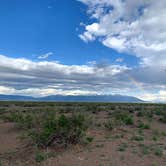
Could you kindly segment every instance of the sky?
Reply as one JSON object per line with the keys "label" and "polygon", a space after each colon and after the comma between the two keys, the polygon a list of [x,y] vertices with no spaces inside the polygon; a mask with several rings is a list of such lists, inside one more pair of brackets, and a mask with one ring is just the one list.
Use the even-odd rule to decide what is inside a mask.
{"label": "sky", "polygon": [[1,38],[0,45],[0,94],[28,95],[33,97],[52,95],[108,95],[117,94],[134,96],[147,101],[166,102],[166,9],[166,1],[160,0],[84,0],[11,0],[0,0],[0,34]]}

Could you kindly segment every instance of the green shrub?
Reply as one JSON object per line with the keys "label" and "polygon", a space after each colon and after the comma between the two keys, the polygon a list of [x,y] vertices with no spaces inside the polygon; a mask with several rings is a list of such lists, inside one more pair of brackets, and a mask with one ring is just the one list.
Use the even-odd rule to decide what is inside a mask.
{"label": "green shrub", "polygon": [[132,125],[134,123],[133,116],[128,113],[124,112],[125,113],[121,112],[117,112],[116,114],[115,112],[115,119],[121,122],[126,125]]}
{"label": "green shrub", "polygon": [[144,116],[143,111],[138,111],[137,116],[139,117],[143,117]]}
{"label": "green shrub", "polygon": [[155,135],[152,137],[153,141],[157,141],[158,139],[159,138]]}
{"label": "green shrub", "polygon": [[138,128],[143,129],[150,129],[150,125],[148,124],[146,124],[142,122],[141,121],[138,125]]}
{"label": "green shrub", "polygon": [[165,114],[165,110],[163,109],[157,109],[156,111],[155,109],[155,114],[159,116],[161,116]]}
{"label": "green shrub", "polygon": [[22,122],[21,120],[19,125],[25,129],[29,129],[33,127],[33,116],[31,115],[26,115],[24,116]]}
{"label": "green shrub", "polygon": [[33,129],[29,132],[29,136],[30,136],[37,146],[39,146],[44,147],[45,145],[46,144],[47,144],[49,137],[55,132],[57,127],[57,123],[58,123],[56,118],[50,114],[50,115],[45,118],[38,127]]}
{"label": "green shrub", "polygon": [[5,119],[10,122],[18,122],[22,120],[23,118],[22,114],[19,112],[11,112],[10,114],[5,116]]}
{"label": "green shrub", "polygon": [[114,106],[110,106],[111,111],[112,110],[115,110],[117,108]]}
{"label": "green shrub", "polygon": [[149,110],[140,110],[142,111],[138,111],[137,116],[140,117],[152,118],[153,116],[153,111]]}
{"label": "green shrub", "polygon": [[10,115],[5,116],[5,120],[9,121],[10,122],[15,122],[17,126],[17,127],[25,129],[29,129],[32,128],[33,124],[33,116],[30,114],[23,113],[19,112],[13,113],[14,112],[10,113]]}
{"label": "green shrub", "polygon": [[40,128],[41,129],[35,129],[31,131],[29,135],[36,144],[41,147],[45,147],[53,145],[58,146],[62,146],[66,147],[69,144],[75,144],[80,143],[83,137],[84,135],[85,137],[85,131],[87,130],[88,126],[85,116],[78,114],[80,115],[73,115],[70,117],[64,116],[66,115],[61,115],[60,117],[48,116],[43,122]]}
{"label": "green shrub", "polygon": [[165,113],[161,116],[160,120],[161,122],[166,123],[166,113]]}
{"label": "green shrub", "polygon": [[161,148],[157,147],[154,149],[154,153],[156,156],[160,156],[160,158],[163,154],[163,150]]}
{"label": "green shrub", "polygon": [[162,136],[166,137],[166,132],[162,131],[161,134]]}
{"label": "green shrub", "polygon": [[86,137],[87,142],[90,143],[95,139],[92,137]]}
{"label": "green shrub", "polygon": [[143,154],[146,155],[150,153],[151,151],[151,147],[150,147],[147,145],[143,144],[139,144],[140,147]]}
{"label": "green shrub", "polygon": [[15,112],[8,115],[6,115],[6,120],[10,121],[11,122],[15,122],[18,128],[27,129],[28,134],[27,134],[37,146],[42,147],[46,147],[52,145],[59,145],[66,146],[69,144],[76,144],[80,142],[84,136],[88,126],[87,120],[84,115],[78,114],[74,114],[70,116],[60,115],[62,116],[57,117],[55,112],[50,110],[51,111],[47,111],[37,112],[37,114],[24,112]]}
{"label": "green shrub", "polygon": [[133,118],[132,116],[126,116],[128,117],[124,118],[123,122],[127,125],[132,125],[134,123]]}
{"label": "green shrub", "polygon": [[37,152],[35,158],[36,162],[41,162],[45,160],[46,160],[47,157],[46,157],[44,153],[40,152]]}
{"label": "green shrub", "polygon": [[153,116],[153,111],[151,110],[146,110],[145,112],[145,116],[148,118],[152,118]]}
{"label": "green shrub", "polygon": [[144,139],[144,137],[142,136],[136,135],[132,137],[131,140],[139,141],[143,141]]}
{"label": "green shrub", "polygon": [[125,143],[123,143],[119,145],[118,150],[122,152],[123,151],[125,151],[128,147],[129,146]]}
{"label": "green shrub", "polygon": [[113,120],[111,119],[109,119],[105,124],[104,122],[104,126],[109,130],[113,130],[115,126],[115,124]]}

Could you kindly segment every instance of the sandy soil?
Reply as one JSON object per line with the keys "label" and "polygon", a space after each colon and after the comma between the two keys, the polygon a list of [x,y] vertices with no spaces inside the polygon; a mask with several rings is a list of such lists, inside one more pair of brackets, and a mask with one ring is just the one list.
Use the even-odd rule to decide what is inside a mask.
{"label": "sandy soil", "polygon": [[[93,142],[85,146],[81,145],[72,146],[65,149],[58,149],[50,148],[41,151],[44,153],[52,153],[54,157],[51,157],[44,161],[40,163],[35,162],[35,152],[34,147],[27,146],[27,142],[24,141],[19,138],[22,132],[16,128],[14,123],[5,122],[1,120],[0,123],[0,166],[35,166],[39,165],[44,166],[166,166],[166,137],[160,137],[158,141],[152,140],[152,136],[155,129],[161,132],[166,132],[166,124],[157,121],[153,121],[150,123],[151,127],[150,129],[144,129],[144,141],[139,141],[131,140],[131,137],[136,134],[138,134],[138,128],[136,124],[115,129],[112,131],[108,131],[103,127],[98,127],[95,125],[91,126],[88,132],[88,135],[94,138]],[[146,154],[142,152],[141,147],[142,144],[147,146],[164,147],[162,156],[155,155],[153,152],[146,153]],[[92,114],[95,122],[104,122],[108,117],[108,112],[100,112],[97,114]],[[135,116],[135,124],[140,119]],[[141,120],[146,122],[146,120],[141,117]]]}

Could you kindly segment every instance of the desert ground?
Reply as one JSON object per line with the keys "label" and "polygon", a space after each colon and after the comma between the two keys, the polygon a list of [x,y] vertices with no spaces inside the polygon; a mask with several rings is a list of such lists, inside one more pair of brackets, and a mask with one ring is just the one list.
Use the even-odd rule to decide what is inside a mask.
{"label": "desert ground", "polygon": [[166,105],[162,104],[138,103],[74,103],[52,102],[0,102],[0,166],[75,166],[166,166]]}

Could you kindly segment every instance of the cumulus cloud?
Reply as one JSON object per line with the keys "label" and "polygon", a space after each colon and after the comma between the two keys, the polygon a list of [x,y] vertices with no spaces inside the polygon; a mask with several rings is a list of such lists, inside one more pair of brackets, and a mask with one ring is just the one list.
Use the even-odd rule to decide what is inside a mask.
{"label": "cumulus cloud", "polygon": [[[87,42],[97,40],[105,46],[115,50],[122,53],[128,53],[139,58],[139,66],[121,74],[117,76],[120,76],[123,83],[127,75],[132,80],[134,84],[140,85],[147,90],[146,97],[150,99],[149,94],[153,94],[151,100],[155,100],[155,96],[159,98],[159,100],[163,93],[159,93],[166,89],[166,77],[165,79],[166,71],[166,20],[165,22],[166,14],[166,1],[161,0],[155,1],[157,0],[123,0],[77,0],[88,6],[87,14],[92,18],[91,24],[84,25],[85,29],[80,35],[83,40]],[[118,58],[116,62],[121,62],[121,59]],[[88,34],[92,38],[89,38],[84,34]],[[165,98],[161,97],[161,101]],[[151,92],[155,90],[154,94]]]}
{"label": "cumulus cloud", "polygon": [[[157,0],[124,0],[126,1],[118,0],[78,0],[85,4],[89,6],[88,13],[91,17],[97,20],[90,24],[85,26],[85,31],[79,36],[85,41],[91,41],[96,39],[100,41],[104,45],[108,47],[116,50],[120,52],[128,52],[142,59],[141,60],[140,64],[144,65],[153,66],[166,66],[166,24],[165,20],[166,16],[166,1],[161,0],[155,1]],[[91,38],[87,37],[87,33],[89,37]]]}

